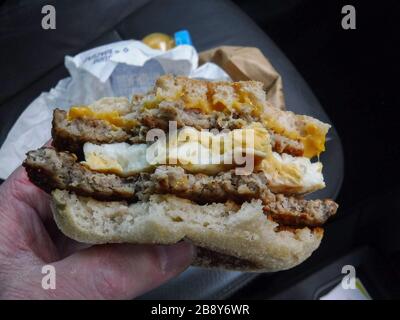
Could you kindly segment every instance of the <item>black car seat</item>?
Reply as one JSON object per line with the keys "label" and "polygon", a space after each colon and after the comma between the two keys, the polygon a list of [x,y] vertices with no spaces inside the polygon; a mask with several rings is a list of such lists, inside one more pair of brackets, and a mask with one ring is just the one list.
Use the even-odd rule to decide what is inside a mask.
{"label": "black car seat", "polygon": [[[221,45],[252,46],[259,48],[282,76],[286,103],[289,109],[297,113],[310,115],[326,122],[330,120],[307,84],[291,63],[267,35],[247,16],[229,0],[199,0],[195,1],[177,0],[122,0],[118,1],[98,0],[84,0],[71,2],[63,1],[22,0],[10,2],[6,1],[0,9],[0,24],[1,66],[0,81],[1,85],[0,98],[0,145],[4,141],[10,128],[27,105],[42,92],[50,89],[61,79],[68,76],[63,64],[65,55],[73,55],[98,45],[131,38],[140,39],[151,32],[160,32],[171,34],[180,29],[187,29],[191,34],[194,45],[199,52]],[[257,275],[237,272],[211,271],[195,268],[191,268],[179,277],[159,288],[143,296],[143,298],[223,298],[228,296]],[[343,178],[343,155],[340,139],[334,127],[331,128],[327,143],[327,151],[320,157],[324,164],[324,174],[327,187],[313,195],[317,197],[326,197],[335,198],[339,192]],[[56,9],[56,30],[42,30],[41,25],[42,16],[41,9],[45,4],[52,4]]]}

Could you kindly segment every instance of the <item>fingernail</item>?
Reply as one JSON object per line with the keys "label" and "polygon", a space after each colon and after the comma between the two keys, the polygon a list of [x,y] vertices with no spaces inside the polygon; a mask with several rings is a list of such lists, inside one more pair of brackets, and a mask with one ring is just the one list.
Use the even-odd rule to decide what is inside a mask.
{"label": "fingernail", "polygon": [[181,242],[174,245],[159,246],[157,247],[159,258],[161,271],[164,273],[170,273],[180,271],[184,269],[191,263],[194,258],[195,254],[195,249],[193,245],[187,242]]}

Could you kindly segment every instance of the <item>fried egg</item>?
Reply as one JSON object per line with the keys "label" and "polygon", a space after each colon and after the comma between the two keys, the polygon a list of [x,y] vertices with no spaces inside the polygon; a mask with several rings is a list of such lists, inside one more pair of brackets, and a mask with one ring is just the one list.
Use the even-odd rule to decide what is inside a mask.
{"label": "fried egg", "polygon": [[262,170],[265,174],[268,180],[268,184],[272,192],[281,193],[305,194],[324,188],[325,184],[322,172],[323,167],[321,162],[316,162],[312,163],[308,157],[294,157],[288,154],[280,154],[273,151],[269,156],[263,159],[258,169]]}
{"label": "fried egg", "polygon": [[185,128],[177,132],[176,136],[158,140],[152,144],[138,144],[118,143],[97,145],[92,143],[85,143],[83,148],[85,159],[83,164],[92,170],[102,172],[113,173],[123,176],[133,175],[140,172],[149,171],[156,166],[163,165],[179,165],[189,172],[212,175],[239,165],[243,165],[246,160],[252,159],[259,163],[270,151],[269,134],[265,128],[254,128],[238,129],[217,134],[206,131],[199,131],[193,128]]}
{"label": "fried egg", "polygon": [[[268,133],[264,128],[240,129],[215,135],[209,132],[200,132],[193,128],[185,128],[180,131],[177,139],[167,141],[161,138],[152,144],[138,144],[118,143],[98,145],[86,142],[83,148],[85,159],[82,163],[90,169],[99,172],[112,173],[126,177],[142,172],[151,172],[159,165],[175,165],[183,168],[188,172],[212,175],[243,165],[237,159],[247,160],[249,159],[258,160],[253,162],[250,172],[257,171],[263,171],[267,177],[269,186],[273,192],[282,193],[305,194],[325,187],[322,171],[322,163],[318,162],[312,163],[308,157],[294,157],[288,154],[279,154],[271,150]],[[251,142],[242,139],[246,134],[253,133]]]}

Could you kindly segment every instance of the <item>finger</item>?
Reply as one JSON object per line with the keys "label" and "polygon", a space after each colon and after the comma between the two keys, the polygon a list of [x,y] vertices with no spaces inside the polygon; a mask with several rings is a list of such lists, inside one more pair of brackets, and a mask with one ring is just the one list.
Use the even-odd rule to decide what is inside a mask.
{"label": "finger", "polygon": [[194,247],[185,241],[178,244],[167,246],[141,245],[132,245],[126,244],[94,246],[76,253],[54,264],[57,276],[57,283],[56,290],[51,293],[53,298],[94,299],[100,298],[107,299],[131,299],[161,284],[186,269],[194,257]]}
{"label": "finger", "polygon": [[31,183],[24,168],[20,166],[14,171],[0,187],[1,198],[6,200],[8,205],[13,206],[22,203],[34,209],[41,219],[44,220],[51,218],[50,200],[50,196],[46,193]]}
{"label": "finger", "polygon": [[51,235],[52,239],[58,250],[60,259],[63,259],[78,251],[83,250],[89,248],[94,245],[78,242],[70,238],[69,238],[62,233],[55,224],[51,227],[54,229],[49,232]]}
{"label": "finger", "polygon": [[[42,190],[30,182],[26,170],[20,165],[5,181],[0,187],[0,193],[4,199],[8,199],[7,202],[14,203],[18,203],[12,200],[20,201],[35,210],[42,220],[47,220],[52,217],[50,206],[50,196]],[[43,145],[46,146],[51,146],[52,138]]]}

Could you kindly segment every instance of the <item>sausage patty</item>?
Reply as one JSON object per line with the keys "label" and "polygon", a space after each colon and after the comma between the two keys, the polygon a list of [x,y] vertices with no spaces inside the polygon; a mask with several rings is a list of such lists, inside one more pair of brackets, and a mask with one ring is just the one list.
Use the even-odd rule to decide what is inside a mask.
{"label": "sausage patty", "polygon": [[[193,127],[199,130],[216,128],[220,130],[225,129],[236,129],[245,127],[248,123],[252,123],[251,119],[246,120],[230,115],[226,115],[220,112],[209,114],[204,114],[199,112],[194,109],[190,110],[186,110],[177,103],[163,101],[158,108],[145,110],[138,113],[135,117],[141,124],[130,132],[124,130],[120,128],[113,126],[104,120],[100,120],[83,118],[69,119],[66,111],[55,109],[53,115],[53,127],[52,131],[53,145],[57,150],[69,151],[81,156],[83,146],[85,142],[90,142],[98,144],[106,144],[118,142],[122,142],[141,143],[145,142],[146,134],[150,129],[157,128],[168,131],[169,121],[176,121],[178,129],[187,126]],[[291,139],[270,131],[272,146],[273,150],[279,153],[288,153],[294,156],[302,156],[304,151],[304,147],[302,143],[296,140]]]}
{"label": "sausage patty", "polygon": [[269,189],[266,176],[261,172],[255,172],[248,175],[236,175],[234,170],[222,172],[215,176],[210,176],[202,174],[188,174],[181,167],[161,166],[151,173],[141,173],[131,177],[125,178],[112,174],[106,174],[92,171],[78,162],[76,156],[68,152],[58,152],[52,148],[45,147],[40,149],[28,152],[24,165],[32,182],[47,192],[57,189],[69,190],[79,195],[89,196],[101,200],[124,200],[128,201],[145,200],[152,194],[174,194],[180,197],[189,199],[201,204],[215,202],[225,202],[229,200],[236,202],[243,202],[254,198],[263,200],[265,212],[276,221],[289,226],[320,226],[331,216],[335,214],[338,206],[335,202],[329,199],[321,200],[306,200],[301,198],[272,193]]}

